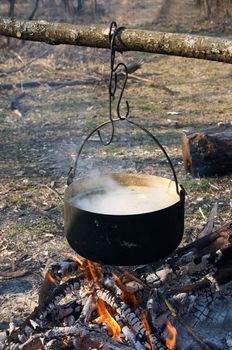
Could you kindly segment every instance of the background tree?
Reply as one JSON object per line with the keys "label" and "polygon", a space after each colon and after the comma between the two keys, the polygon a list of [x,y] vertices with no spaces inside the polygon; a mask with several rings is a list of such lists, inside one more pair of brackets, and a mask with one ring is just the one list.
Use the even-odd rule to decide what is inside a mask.
{"label": "background tree", "polygon": [[197,4],[201,7],[202,12],[207,18],[216,22],[222,22],[227,20],[232,17],[232,0],[196,0]]}

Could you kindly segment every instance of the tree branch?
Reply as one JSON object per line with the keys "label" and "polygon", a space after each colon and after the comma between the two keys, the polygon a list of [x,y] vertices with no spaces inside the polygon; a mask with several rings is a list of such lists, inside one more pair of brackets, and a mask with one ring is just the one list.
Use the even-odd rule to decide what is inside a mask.
{"label": "tree branch", "polygon": [[[136,29],[128,29],[124,28],[118,35],[116,41],[116,48],[120,51],[138,51],[187,57],[217,61],[228,63],[232,63],[232,41],[224,38],[200,36],[195,35],[158,32]],[[75,25],[64,23],[51,23],[44,21],[26,21],[18,20],[2,17],[0,17],[0,35],[3,35],[19,39],[43,42],[54,45],[65,44],[109,49],[108,35],[109,29],[107,26],[83,25]]]}

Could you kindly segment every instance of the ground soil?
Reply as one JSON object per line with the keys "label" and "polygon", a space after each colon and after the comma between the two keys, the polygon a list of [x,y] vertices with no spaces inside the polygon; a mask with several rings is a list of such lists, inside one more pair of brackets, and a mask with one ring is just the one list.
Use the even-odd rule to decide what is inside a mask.
{"label": "ground soil", "polygon": [[[0,77],[1,178],[0,191],[1,198],[0,211],[1,230],[0,241],[0,329],[7,328],[9,321],[24,319],[35,308],[39,288],[44,270],[51,262],[62,259],[62,254],[71,250],[64,236],[63,221],[63,196],[66,186],[67,175],[80,145],[92,128],[108,118],[108,96],[107,83],[109,71],[109,54],[107,50],[61,46],[55,47],[37,43],[23,43],[12,39],[8,42],[1,37]],[[156,135],[165,148],[171,158],[179,180],[187,190],[185,229],[185,239],[192,239],[201,230],[214,203],[218,201],[218,214],[215,225],[220,226],[231,219],[232,196],[231,192],[232,178],[228,176],[199,179],[192,177],[184,171],[181,145],[183,132],[203,129],[219,122],[228,122],[232,120],[231,88],[232,78],[231,65],[220,63],[175,57],[129,52],[120,57],[126,63],[142,62],[142,67],[128,81],[126,96],[130,104],[131,117]],[[40,7],[35,17],[51,20],[89,23],[94,22],[107,23],[116,18],[118,24],[155,30],[184,31],[188,32],[210,30],[211,35],[216,30],[212,23],[207,27],[193,1],[172,1],[133,1],[133,6],[126,1],[119,3],[113,0],[99,2],[98,12],[94,12],[89,0],[79,15],[71,15],[64,11],[58,1],[56,7]],[[125,121],[117,125],[114,142],[109,146],[101,146],[96,134],[87,146],[78,164],[78,175],[92,175],[104,171],[129,171],[171,177],[171,171],[164,156],[140,129],[131,129]],[[74,86],[52,87],[45,83],[36,88],[24,88],[23,83],[30,81],[82,81],[93,77],[97,83]],[[5,272],[27,270],[23,277],[7,279]],[[25,18],[28,8],[16,5],[16,17]],[[4,16],[7,11],[7,4],[3,2],[0,9]],[[216,34],[232,38],[232,32],[221,32]],[[12,88],[6,89],[1,86],[12,83]],[[15,87],[15,83],[21,83],[21,87]],[[104,138],[110,130],[105,130]]]}

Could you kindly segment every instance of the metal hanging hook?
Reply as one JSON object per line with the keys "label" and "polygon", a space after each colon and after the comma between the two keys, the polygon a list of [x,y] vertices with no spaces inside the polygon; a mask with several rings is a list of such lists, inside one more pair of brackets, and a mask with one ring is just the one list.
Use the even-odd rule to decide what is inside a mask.
{"label": "metal hanging hook", "polygon": [[[118,101],[117,106],[117,117],[121,120],[127,119],[129,116],[129,102],[127,100],[125,101],[126,105],[126,112],[124,116],[121,114],[120,110],[122,102],[122,100],[128,77],[128,71],[127,67],[124,63],[120,63],[116,66],[115,70],[116,70],[120,67],[123,67],[124,71],[124,75],[125,75],[123,84]],[[117,74],[116,72],[115,74]]]}
{"label": "metal hanging hook", "polygon": [[[111,45],[111,74],[109,84],[109,90],[112,101],[115,99],[115,95],[118,87],[118,71],[120,71],[123,76],[124,81],[123,82],[122,86],[118,100],[116,111],[117,111],[117,119],[118,117],[121,121],[122,120],[126,119],[129,115],[129,103],[130,102],[126,101],[126,110],[125,115],[121,115],[121,107],[123,99],[123,95],[126,87],[128,76],[128,69],[126,65],[122,62],[118,63],[115,67],[115,40],[118,35],[119,34],[126,28],[124,27],[119,27],[118,29],[116,22],[112,22],[110,28],[111,32],[112,31],[114,27],[114,32],[112,33],[110,41]],[[114,81],[114,86],[113,84]]]}
{"label": "metal hanging hook", "polygon": [[123,79],[124,79],[122,87],[119,96],[116,109],[118,119],[121,120],[128,118],[129,114],[129,104],[126,100],[126,110],[123,116],[121,112],[123,96],[127,81],[128,77],[128,71],[127,67],[124,63],[120,62],[115,67],[115,54],[116,50],[115,46],[115,40],[117,36],[125,27],[117,27],[117,23],[114,21],[110,23],[109,34],[109,40],[111,53],[110,54],[110,70],[111,68],[109,83],[109,119],[111,123],[111,133],[110,137],[108,141],[104,141],[101,134],[101,130],[97,130],[98,135],[102,144],[105,145],[109,145],[113,141],[115,129],[114,124],[114,119],[112,113],[112,104],[115,99],[115,97],[118,87],[118,71],[123,69]]}

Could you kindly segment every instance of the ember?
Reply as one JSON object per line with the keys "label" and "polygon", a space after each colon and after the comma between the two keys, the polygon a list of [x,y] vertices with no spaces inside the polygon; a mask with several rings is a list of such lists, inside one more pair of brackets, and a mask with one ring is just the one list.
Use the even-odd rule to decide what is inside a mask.
{"label": "ember", "polygon": [[144,326],[146,330],[150,346],[151,350],[156,350],[154,343],[153,343],[151,331],[148,320],[147,319],[147,313],[146,311],[142,311],[141,315],[141,319]]}
{"label": "ember", "polygon": [[[152,265],[139,266],[127,271],[118,267],[108,266],[101,266],[90,261],[82,260],[73,256],[59,263],[52,264],[47,273],[40,291],[38,307],[34,311],[22,324],[18,329],[12,330],[5,345],[5,349],[15,350],[38,349],[97,349],[150,350],[231,349],[232,339],[230,335],[231,314],[228,310],[228,302],[231,307],[231,250],[232,222],[221,229],[199,239],[195,242],[181,248],[167,258]],[[221,300],[221,294],[224,288],[227,292]],[[213,329],[220,329],[217,335]],[[225,295],[229,296],[225,304]]]}

